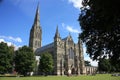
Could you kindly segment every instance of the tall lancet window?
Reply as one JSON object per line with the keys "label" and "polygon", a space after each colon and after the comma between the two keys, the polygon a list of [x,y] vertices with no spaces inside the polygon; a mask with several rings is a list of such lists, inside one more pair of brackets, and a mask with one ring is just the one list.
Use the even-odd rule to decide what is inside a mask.
{"label": "tall lancet window", "polygon": [[69,51],[69,59],[74,59],[74,52],[72,48],[70,48]]}

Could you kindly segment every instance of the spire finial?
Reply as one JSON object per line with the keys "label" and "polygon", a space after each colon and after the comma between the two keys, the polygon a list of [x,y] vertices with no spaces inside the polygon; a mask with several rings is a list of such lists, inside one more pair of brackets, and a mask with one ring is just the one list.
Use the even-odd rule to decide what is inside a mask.
{"label": "spire finial", "polygon": [[58,26],[57,24],[56,30],[55,37],[60,37],[60,35],[58,30]]}
{"label": "spire finial", "polygon": [[39,3],[38,1],[37,7],[37,11],[39,11]]}
{"label": "spire finial", "polygon": [[39,13],[39,1],[38,3],[36,12],[36,16],[38,19]]}
{"label": "spire finial", "polygon": [[34,23],[33,25],[38,25],[35,27],[40,26],[40,22],[39,9],[39,1],[38,3],[35,16]]}
{"label": "spire finial", "polygon": [[58,24],[56,28],[56,33],[60,33],[58,31]]}

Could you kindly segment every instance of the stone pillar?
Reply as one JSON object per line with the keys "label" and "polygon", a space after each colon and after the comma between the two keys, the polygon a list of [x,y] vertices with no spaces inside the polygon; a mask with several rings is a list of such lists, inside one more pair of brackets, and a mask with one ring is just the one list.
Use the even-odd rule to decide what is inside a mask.
{"label": "stone pillar", "polygon": [[76,69],[77,75],[80,75],[80,65],[79,64],[80,62],[77,56],[76,57],[76,65],[77,63],[76,67],[77,71]]}
{"label": "stone pillar", "polygon": [[64,75],[64,60],[62,56],[60,63],[60,75]]}

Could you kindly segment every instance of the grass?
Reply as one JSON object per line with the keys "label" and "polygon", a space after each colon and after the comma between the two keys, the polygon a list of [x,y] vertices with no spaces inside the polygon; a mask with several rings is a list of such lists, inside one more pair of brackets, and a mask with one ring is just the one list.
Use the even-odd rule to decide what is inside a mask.
{"label": "grass", "polygon": [[0,80],[120,80],[120,76],[118,77],[111,76],[111,74],[97,74],[96,76],[92,76],[88,75],[87,76],[83,75],[79,76],[69,76],[71,77],[63,76],[50,76],[44,77],[42,76],[38,77],[32,76],[34,77],[0,77]]}

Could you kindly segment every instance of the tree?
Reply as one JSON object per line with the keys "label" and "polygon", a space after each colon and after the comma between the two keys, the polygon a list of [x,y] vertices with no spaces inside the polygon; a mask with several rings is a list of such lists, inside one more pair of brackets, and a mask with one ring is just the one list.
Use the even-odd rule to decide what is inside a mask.
{"label": "tree", "polygon": [[20,48],[15,52],[15,70],[20,74],[24,75],[25,76],[29,73],[34,71],[35,63],[35,56],[33,51],[32,48],[25,46],[24,46]]}
{"label": "tree", "polygon": [[101,71],[106,72],[110,72],[112,67],[112,66],[109,61],[109,59],[100,59],[98,65],[98,70]]}
{"label": "tree", "polygon": [[40,59],[39,70],[42,74],[47,75],[48,75],[48,73],[53,71],[53,59],[51,54],[47,52],[45,53],[41,53],[43,54],[39,56],[42,57]]}
{"label": "tree", "polygon": [[[120,61],[120,16],[119,11],[120,13],[120,8],[118,8],[120,4],[120,2],[117,0],[83,0],[83,7],[81,9],[81,13],[79,17],[79,22],[81,26],[82,31],[84,31],[80,34],[80,38],[85,42],[87,48],[87,52],[93,60],[98,60],[102,58],[106,58],[109,57],[112,64],[118,64]],[[120,67],[120,63],[118,66]]]}
{"label": "tree", "polygon": [[85,61],[85,66],[91,66],[90,61]]}
{"label": "tree", "polygon": [[0,45],[0,75],[1,73],[5,74],[3,73],[8,73],[12,72],[12,67],[13,63],[11,62],[13,62],[13,58],[14,48],[12,47],[8,47],[7,43],[1,42]]}
{"label": "tree", "polygon": [[120,71],[120,67],[118,67],[118,65],[119,63],[115,65],[111,64],[110,59],[100,59],[98,63],[98,70],[101,72],[119,72]]}

